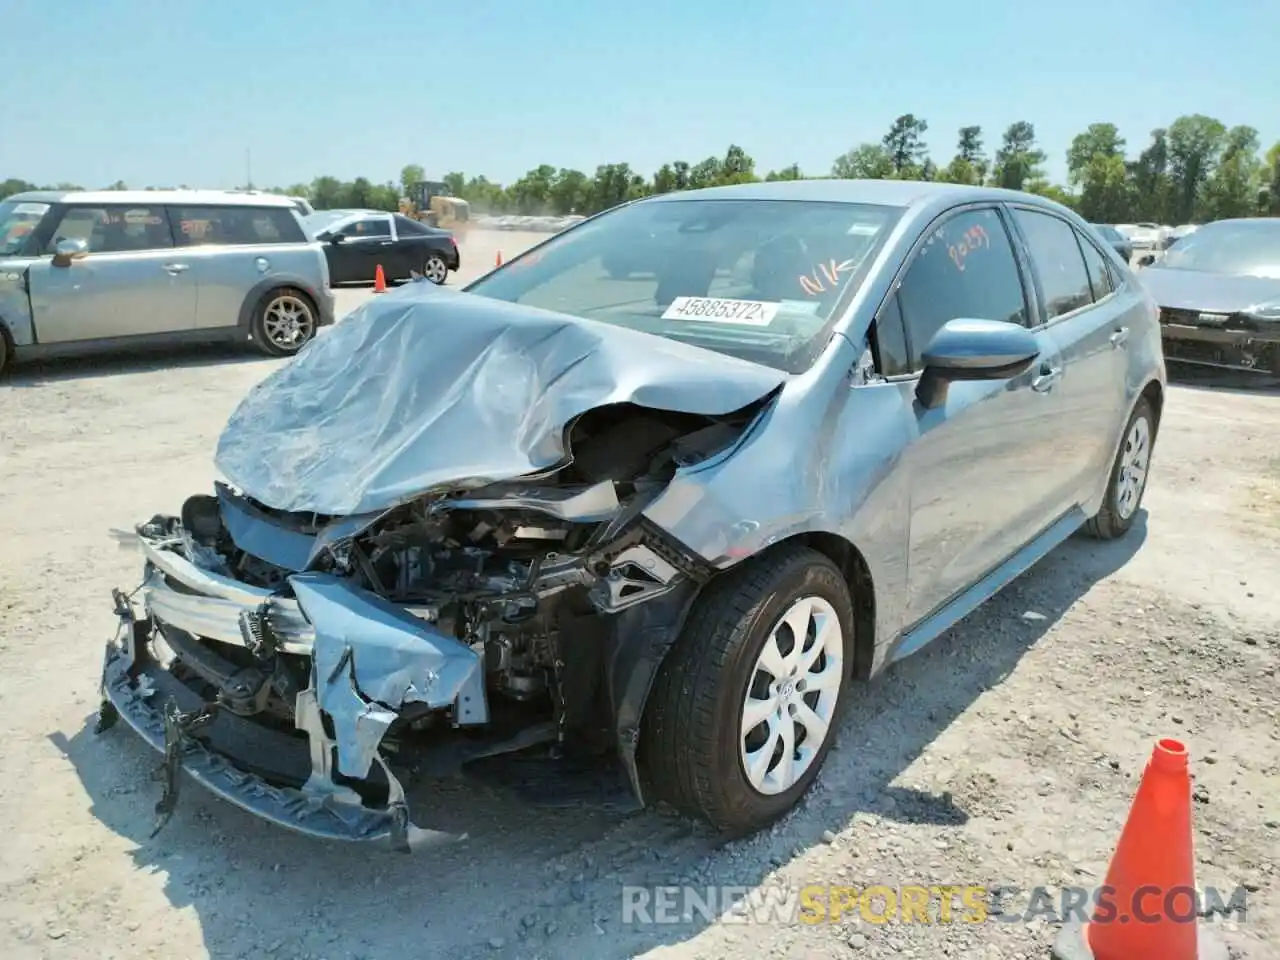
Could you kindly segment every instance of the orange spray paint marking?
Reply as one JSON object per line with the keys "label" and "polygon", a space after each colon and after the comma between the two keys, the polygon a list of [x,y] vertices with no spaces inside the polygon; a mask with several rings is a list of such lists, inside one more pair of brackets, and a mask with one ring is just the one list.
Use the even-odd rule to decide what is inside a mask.
{"label": "orange spray paint marking", "polygon": [[856,267],[856,260],[850,259],[837,263],[833,258],[824,263],[819,263],[811,275],[800,275],[798,279],[802,289],[807,295],[816,296],[830,289],[834,289],[840,284],[840,274],[850,272]]}

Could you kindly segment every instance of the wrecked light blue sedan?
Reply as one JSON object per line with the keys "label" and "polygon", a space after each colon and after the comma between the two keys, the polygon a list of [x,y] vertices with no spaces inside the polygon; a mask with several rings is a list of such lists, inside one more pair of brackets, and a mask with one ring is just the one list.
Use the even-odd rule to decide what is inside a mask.
{"label": "wrecked light blue sedan", "polygon": [[140,590],[115,595],[122,630],[106,651],[101,727],[121,718],[167,758],[161,820],[172,810],[181,770],[231,803],[315,837],[389,841],[399,849],[450,837],[412,819],[405,788],[453,775],[514,788],[534,802],[666,801],[731,833],[753,832],[786,813],[810,787],[862,682],[926,644],[1082,527],[1097,538],[1122,537],[1136,521],[1164,400],[1165,376],[1155,305],[1126,266],[1086,222],[1054,202],[1021,193],[927,183],[831,180],[747,185],[657,196],[616,208],[554,236],[457,293],[417,284],[371,301],[251,390],[217,444],[217,488],[137,527],[145,562]]}

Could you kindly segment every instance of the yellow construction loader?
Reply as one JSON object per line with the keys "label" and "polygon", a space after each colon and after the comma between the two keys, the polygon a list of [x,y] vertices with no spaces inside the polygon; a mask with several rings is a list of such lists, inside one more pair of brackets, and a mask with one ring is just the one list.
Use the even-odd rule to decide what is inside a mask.
{"label": "yellow construction loader", "polygon": [[409,185],[409,195],[400,200],[400,213],[439,228],[450,230],[460,240],[464,239],[470,223],[470,207],[467,201],[451,195],[443,181],[420,181]]}

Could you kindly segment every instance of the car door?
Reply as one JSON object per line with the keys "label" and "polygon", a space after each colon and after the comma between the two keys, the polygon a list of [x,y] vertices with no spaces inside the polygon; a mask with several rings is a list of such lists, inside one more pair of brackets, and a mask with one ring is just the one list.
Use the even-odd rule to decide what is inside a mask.
{"label": "car door", "polygon": [[395,232],[395,250],[397,269],[396,277],[409,278],[412,272],[421,272],[427,257],[434,246],[433,239],[435,232],[428,226],[403,215],[395,215],[393,219],[393,228]]}
{"label": "car door", "polygon": [[[190,265],[176,249],[164,207],[158,204],[123,204],[119,205],[71,205],[66,208],[45,249],[46,256],[29,267],[29,282],[34,328],[39,342],[46,344],[114,337],[186,331],[195,327],[196,289]],[[88,255],[64,267],[54,265],[51,256],[59,240],[80,239],[88,243]]]}
{"label": "car door", "polygon": [[1124,300],[1116,295],[1116,285],[1105,256],[1092,241],[1065,218],[1039,207],[1011,205],[1012,221],[1030,259],[1040,314],[1063,357],[1063,375],[1057,389],[1063,419],[1052,427],[1060,441],[1053,457],[1056,467],[1055,507],[1061,512],[1088,500],[1113,462],[1115,440],[1126,414],[1127,327]]}
{"label": "car door", "polygon": [[196,280],[197,298],[196,325],[203,330],[236,326],[248,295],[258,284],[282,268],[285,246],[306,243],[306,236],[290,208],[230,205],[184,205],[171,205],[168,210],[177,243]]}
{"label": "car door", "polygon": [[334,255],[341,264],[342,282],[371,282],[375,279],[376,267],[382,263],[385,273],[394,276],[394,236],[391,215],[370,215],[355,219],[335,232],[340,239],[334,246]]}
{"label": "car door", "polygon": [[[1042,353],[1027,371],[1007,380],[953,382],[942,405],[931,409],[916,405],[918,437],[903,455],[911,497],[906,628],[918,623],[1018,551],[1052,523],[1053,435],[1045,429],[1061,412],[1055,389],[1062,365],[1055,341],[1046,329],[1037,331]],[[890,329],[900,316],[912,369],[921,370],[920,357],[932,336],[947,322],[958,318],[1000,320],[1036,327],[1030,284],[1000,209],[993,205],[978,205],[951,212],[935,221],[917,246],[876,323]]]}

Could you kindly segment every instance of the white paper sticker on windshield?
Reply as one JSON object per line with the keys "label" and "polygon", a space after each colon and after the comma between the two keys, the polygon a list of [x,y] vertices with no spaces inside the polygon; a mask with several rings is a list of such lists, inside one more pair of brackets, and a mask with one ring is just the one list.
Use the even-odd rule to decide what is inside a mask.
{"label": "white paper sticker on windshield", "polygon": [[759,301],[685,296],[675,298],[662,315],[662,319],[695,321],[756,326],[768,326],[777,314],[779,307],[777,303]]}
{"label": "white paper sticker on windshield", "polygon": [[21,215],[42,215],[48,208],[47,204],[32,202],[23,202],[15,205],[13,213]]}
{"label": "white paper sticker on windshield", "polygon": [[879,231],[879,224],[855,221],[847,231],[847,235],[856,236],[875,236]]}

